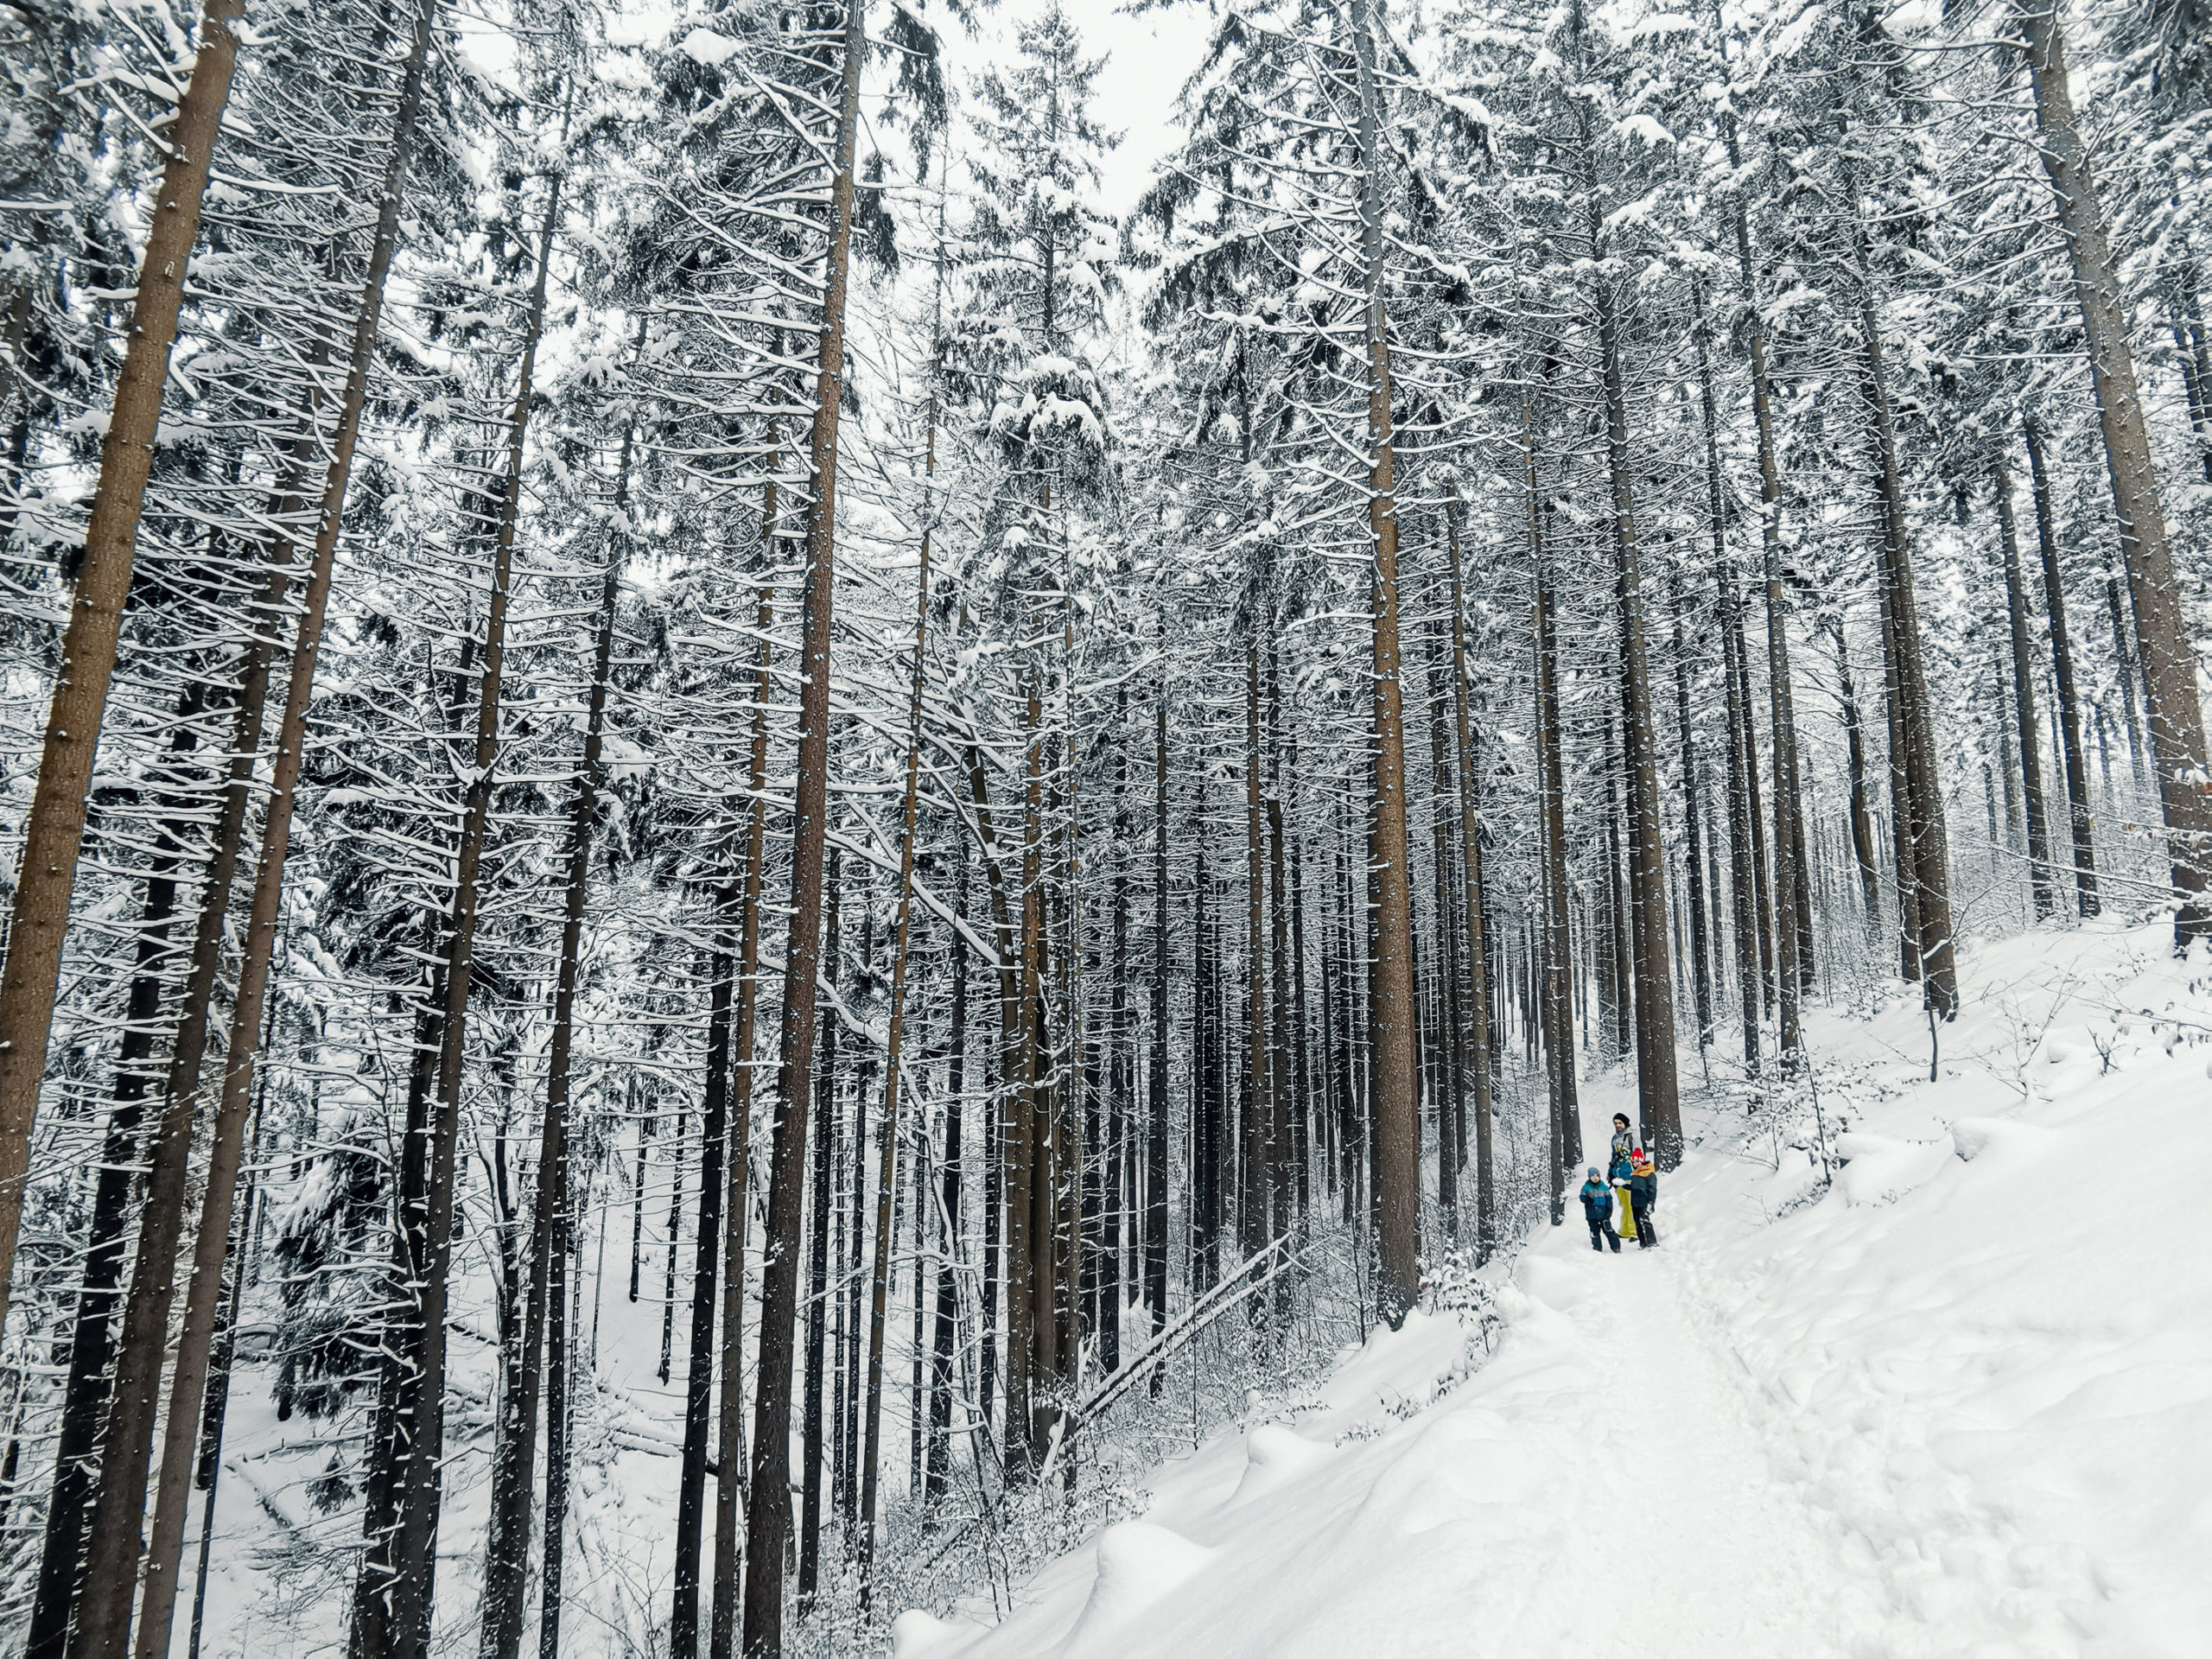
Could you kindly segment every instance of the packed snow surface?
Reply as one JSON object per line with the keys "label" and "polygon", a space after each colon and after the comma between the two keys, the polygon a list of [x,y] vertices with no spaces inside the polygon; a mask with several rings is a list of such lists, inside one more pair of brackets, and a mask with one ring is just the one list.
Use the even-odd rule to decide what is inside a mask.
{"label": "packed snow surface", "polygon": [[[1593,1255],[1577,1205],[1500,1270],[1493,1344],[1455,1313],[1418,1314],[1350,1353],[1312,1397],[1221,1434],[1147,1478],[1148,1510],[1039,1573],[999,1624],[911,1612],[899,1622],[897,1659],[1043,1656],[1553,1655],[2158,1656],[2199,1651],[2212,1535],[2212,1256],[2195,1247],[2212,1078],[2212,963],[2172,961],[2164,925],[2034,934],[1967,957],[1961,1018],[1942,1030],[1937,1080],[1917,998],[1808,1020],[1830,1161],[1775,1121],[1709,1098],[1692,1116],[1700,1145],[1662,1185],[1657,1249]],[[1600,1078],[1586,1089],[1585,1146],[1603,1147],[1623,1086]]]}

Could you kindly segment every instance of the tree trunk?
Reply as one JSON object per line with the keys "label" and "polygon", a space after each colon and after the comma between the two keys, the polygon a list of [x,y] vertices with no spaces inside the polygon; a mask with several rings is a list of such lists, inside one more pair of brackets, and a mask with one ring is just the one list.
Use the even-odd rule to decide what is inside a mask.
{"label": "tree trunk", "polygon": [[[1239,1255],[1248,1259],[1276,1236],[1269,1209],[1273,1179],[1274,1091],[1268,1038],[1265,889],[1265,840],[1260,744],[1258,611],[1267,602],[1255,579],[1248,594],[1244,620],[1246,880],[1244,1087],[1242,1101],[1238,1236]],[[1255,1324],[1264,1320],[1262,1299],[1255,1299],[1246,1306]]]}
{"label": "tree trunk", "polygon": [[[734,1105],[724,1215],[726,1258],[715,1503],[715,1545],[709,1637],[709,1659],[729,1659],[736,1639],[740,1583],[740,1528],[743,1466],[744,1260],[749,1211],[751,1126],[759,998],[760,921],[765,876],[768,729],[774,587],[764,574],[755,613],[756,647],[734,1037]],[[773,481],[766,489],[763,544],[772,546],[777,509]]]}
{"label": "tree trunk", "polygon": [[[478,692],[473,762],[455,862],[455,893],[448,935],[435,1122],[429,1143],[423,1258],[414,1263],[416,1311],[410,1338],[416,1370],[408,1383],[410,1434],[390,1569],[389,1624],[371,1624],[368,1659],[408,1659],[428,1651],[435,1598],[435,1542],[441,1504],[446,1357],[454,1188],[474,948],[480,912],[479,871],[489,823],[502,707],[505,641],[527,424],[532,405],[537,350],[543,323],[550,257],[559,224],[563,178],[556,173],[550,187],[515,399],[506,433],[505,486],[499,509]],[[266,850],[256,893],[255,922],[261,920],[262,887],[282,866],[283,849]],[[374,1548],[364,1564],[365,1575],[383,1567]],[[142,1647],[138,1659],[156,1659],[164,1649]],[[292,779],[278,777],[288,800]],[[242,978],[240,1009],[249,1002]]]}
{"label": "tree trunk", "polygon": [[[68,1369],[26,1653],[39,1659],[60,1659],[85,1565],[86,1514],[97,1473],[93,1460],[109,1391],[114,1315],[125,1261],[124,1236],[139,1157],[139,1138],[162,998],[161,963],[166,955],[175,910],[176,875],[192,826],[183,816],[190,804],[181,796],[170,802],[176,816],[162,825],[161,849],[148,874],[115,1077],[113,1103],[100,1159],[68,1348]],[[198,747],[194,719],[205,702],[205,683],[194,680],[181,697],[171,754],[181,756]]]}
{"label": "tree trunk", "polygon": [[1897,633],[1894,618],[1893,589],[1882,559],[1878,553],[1877,588],[1880,638],[1883,650],[1884,690],[1891,810],[1891,836],[1894,883],[1897,903],[1901,977],[1910,982],[1922,978],[1917,893],[1913,851],[1907,750],[1898,665]]}
{"label": "tree trunk", "polygon": [[1529,395],[1524,389],[1519,404],[1534,587],[1535,716],[1542,888],[1542,978],[1540,1019],[1548,1073],[1547,1200],[1552,1225],[1563,1224],[1567,1172],[1581,1157],[1573,1029],[1573,963],[1565,825],[1565,787],[1558,689],[1558,652],[1554,632],[1554,600],[1548,571]]}
{"label": "tree trunk", "polygon": [[543,1549],[541,1581],[538,1659],[559,1659],[563,1596],[565,1523],[569,1459],[570,1271],[575,1211],[564,1170],[560,1184],[564,1203],[551,1218],[554,1235],[548,1263],[545,1380],[547,1434]]}
{"label": "tree trunk", "polygon": [[747,1525],[743,1649],[748,1659],[777,1659],[782,1647],[784,1553],[788,1534],[789,1422],[807,1107],[805,1088],[812,1046],[828,767],[830,653],[834,594],[838,416],[843,388],[845,320],[861,67],[864,54],[864,7],[848,3],[830,209],[826,276],[810,471],[814,488],[808,535],[791,919],[783,994],[784,1017],[760,1315],[760,1348]]}
{"label": "tree trunk", "polygon": [[[626,531],[619,530],[609,537],[601,591],[581,764],[569,816],[562,932],[557,961],[545,1109],[541,1128],[521,1343],[520,1390],[509,1405],[493,1473],[493,1491],[485,1548],[486,1582],[480,1650],[484,1659],[518,1659],[524,1619],[530,1536],[530,1513],[543,1347],[556,1243],[568,1208],[567,1120],[574,1039],[574,1008],[600,791],[604,788],[603,739]],[[613,499],[617,517],[626,514],[634,425],[626,410]],[[645,325],[641,319],[632,353],[643,345]]]}
{"label": "tree trunk", "polygon": [[1850,825],[1866,931],[1870,940],[1878,938],[1880,911],[1878,858],[1874,837],[1865,749],[1864,728],[1841,621],[1833,613],[1823,619],[1837,655],[1841,710],[1847,733]]}
{"label": "tree trunk", "polygon": [[2037,524],[2044,591],[2052,650],[2078,915],[2087,919],[2101,912],[2094,842],[2094,817],[2089,798],[2070,634],[2067,620],[2063,577],[2040,423],[2032,415],[2023,421]]}
{"label": "tree trunk", "polygon": [[[1661,827],[1657,757],[1652,716],[1639,548],[1635,524],[1624,379],[1613,289],[1600,270],[1593,285],[1606,407],[1608,464],[1611,484],[1623,694],[1624,753],[1630,833],[1629,893],[1641,1128],[1662,1171],[1675,1168],[1682,1153],[1664,850]],[[1602,249],[1595,194],[1587,200],[1588,230],[1593,253]]]}
{"label": "tree trunk", "polygon": [[1419,1285],[1421,1154],[1402,685],[1390,364],[1384,302],[1382,114],[1375,66],[1376,43],[1367,0],[1351,0],[1350,19],[1359,86],[1358,136],[1363,172],[1361,215],[1368,389],[1369,525],[1372,564],[1376,909],[1372,1027],[1376,1044],[1373,1110],[1380,1248],[1378,1290],[1382,1317],[1395,1330],[1417,1298]]}
{"label": "tree trunk", "polygon": [[734,872],[728,872],[713,900],[712,942],[706,954],[709,984],[698,1198],[675,1548],[670,1644],[671,1659],[694,1659],[698,1644],[701,1563],[715,1372],[716,1304],[723,1245],[724,1161],[728,1133],[728,1084],[735,955],[732,936],[741,899]]}
{"label": "tree trunk", "polygon": [[[55,680],[0,970],[0,1322],[11,1300],[12,1271],[35,1116],[97,746],[134,565],[136,533],[148,484],[188,265],[198,237],[203,199],[235,67],[243,0],[205,0],[191,76],[165,133],[169,149],[152,212],[113,406],[101,444],[100,471]],[[96,1653],[120,1654],[129,1619],[129,1597],[111,1592],[123,1580],[109,1578],[104,1602],[124,1604],[120,1611],[95,1617]]]}
{"label": "tree trunk", "polygon": [[2175,919],[2176,948],[2212,932],[2212,907],[2206,901],[2208,850],[2212,850],[2212,797],[2195,652],[2189,638],[2157,473],[2136,381],[2124,298],[2086,145],[2075,123],[2057,7],[2037,0],[2021,6],[2044,164],[2053,184],[2060,226],[2066,236],[2097,404],[2148,696],[2152,752],[2170,842],[2173,884],[2182,898]]}
{"label": "tree trunk", "polygon": [[1993,490],[1996,500],[2009,627],[2014,715],[2017,724],[2029,853],[2031,896],[2035,917],[2040,919],[2052,914],[2054,901],[2049,836],[2034,689],[2035,668],[2029,635],[2029,614],[2019,553],[2009,468],[2000,455],[1994,462]]}
{"label": "tree trunk", "polygon": [[1192,1158],[1190,1233],[1192,1290],[1198,1293],[1213,1287],[1218,1274],[1220,1116],[1217,1104],[1221,1076],[1217,1049],[1215,943],[1211,922],[1211,889],[1204,852],[1205,805],[1202,774],[1199,798],[1192,817],[1198,840],[1194,854],[1192,934],[1194,947],[1192,1049]]}
{"label": "tree trunk", "polygon": [[[1166,613],[1163,605],[1159,617],[1160,680],[1154,711],[1154,959],[1151,988],[1150,1097],[1148,1101],[1145,1154],[1144,1283],[1153,1338],[1158,1338],[1166,1326],[1168,1274],[1169,990],[1170,956],[1168,854],[1169,772],[1167,717]],[[1149,1386],[1155,1398],[1165,1385],[1165,1367],[1154,1367]]]}
{"label": "tree trunk", "polygon": [[950,1036],[944,1161],[941,1191],[944,1230],[935,1287],[927,1441],[920,1494],[923,1527],[932,1530],[948,1485],[956,1350],[958,1344],[958,1274],[963,1194],[962,1162],[966,1068],[968,947],[964,931],[968,897],[968,861],[963,846],[958,868],[950,943]]}
{"label": "tree trunk", "polygon": [[1015,1091],[1020,1065],[1022,1004],[1014,918],[996,851],[988,789],[980,747],[971,743],[967,751],[971,804],[990,902],[997,958],[1000,1029],[995,1083],[996,1109],[986,1116],[985,1256],[982,1298],[983,1318],[980,1412],[988,1421],[997,1355],[991,1320],[1004,1287],[1008,1368],[1003,1379],[1007,1389],[1001,1455],[1011,1454],[1014,1424],[1027,1421],[1027,1395],[1016,1402],[1011,1370],[1013,1315],[1010,1213],[1007,1204],[1018,1105]]}
{"label": "tree trunk", "polygon": [[1703,846],[1703,803],[1692,721],[1680,571],[1669,569],[1669,587],[1673,640],[1677,729],[1684,791],[1684,842],[1691,968],[1700,1048],[1712,1046],[1714,1024]]}
{"label": "tree trunk", "polygon": [[1499,1240],[1494,1160],[1494,1095],[1497,1056],[1494,1043],[1496,1021],[1482,854],[1477,739],[1470,708],[1470,668],[1461,542],[1461,508],[1456,494],[1446,505],[1452,605],[1452,681],[1459,802],[1461,878],[1469,963],[1468,1066],[1472,1083],[1477,1224],[1476,1262],[1478,1266],[1489,1261]]}
{"label": "tree trunk", "polygon": [[1432,874],[1437,943],[1434,951],[1436,989],[1433,1003],[1437,1046],[1438,1200],[1446,1241],[1456,1247],[1461,1233],[1460,1171],[1464,1165],[1465,1046],[1459,997],[1461,942],[1452,892],[1453,842],[1464,839],[1464,829],[1456,836],[1452,810],[1456,800],[1451,743],[1447,728],[1445,643],[1433,643],[1426,667],[1426,697],[1429,709]]}
{"label": "tree trunk", "polygon": [[1873,418],[1883,531],[1880,543],[1894,650],[1899,709],[1898,732],[1904,745],[1913,904],[1917,923],[1917,954],[1927,1004],[1942,1020],[1955,1017],[1958,1003],[1948,873],[1948,852],[1939,777],[1936,766],[1932,709],[1924,673],[1901,476],[1863,231],[1858,246],[1862,283],[1859,305],[1867,392]]}
{"label": "tree trunk", "polygon": [[[884,1094],[868,1331],[867,1398],[861,1418],[865,1440],[859,1499],[857,1559],[860,1605],[864,1617],[870,1605],[876,1527],[884,1344],[891,1270],[892,1199],[896,1178],[901,1057],[904,1036],[926,662],[931,536],[926,526],[920,542],[916,577],[916,615],[899,842],[900,854],[886,1046]],[[934,473],[935,397],[931,400],[927,472]]]}
{"label": "tree trunk", "polygon": [[[798,1602],[802,1612],[810,1610],[818,1583],[822,1521],[830,1306],[833,1290],[832,1236],[836,1201],[839,1130],[836,1096],[838,1028],[835,1007],[821,1011],[818,1053],[813,1081],[816,1122],[812,1151],[811,1195],[807,1215],[808,1286],[801,1438],[804,1465],[799,1479],[801,1530],[798,1544]],[[821,953],[821,975],[835,998],[842,965],[842,874],[839,850],[832,846],[827,852],[827,942]]]}
{"label": "tree trunk", "polygon": [[1116,773],[1113,810],[1113,872],[1110,887],[1111,964],[1106,1075],[1106,1142],[1102,1150],[1102,1229],[1097,1340],[1100,1363],[1108,1373],[1118,1370],[1121,1363],[1121,1315],[1127,1294],[1122,1276],[1123,1235],[1132,1194],[1124,1180],[1132,1119],[1134,1018],[1128,998],[1130,899],[1128,874],[1133,836],[1128,803],[1128,700],[1126,685],[1117,692],[1115,721]]}
{"label": "tree trunk", "polygon": [[1051,1344],[1049,1277],[1037,1272],[1038,1255],[1050,1248],[1050,1225],[1039,1226],[1039,1211],[1046,1200],[1037,1180],[1047,1133],[1041,1114],[1044,1060],[1040,1058],[1043,985],[1042,838],[1044,746],[1041,676],[1033,663],[1026,667],[1024,791],[1019,963],[1019,1046],[1013,1067],[1005,1142],[1007,1170],[1007,1409],[1006,1445],[1009,1478],[1025,1480],[1036,1468],[1046,1351]]}

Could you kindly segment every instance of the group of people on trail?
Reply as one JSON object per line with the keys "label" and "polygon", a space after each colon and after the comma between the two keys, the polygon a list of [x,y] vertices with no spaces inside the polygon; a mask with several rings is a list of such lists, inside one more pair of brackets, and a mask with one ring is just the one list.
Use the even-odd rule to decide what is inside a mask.
{"label": "group of people on trail", "polygon": [[1627,1116],[1616,1113],[1606,1172],[1591,1165],[1580,1195],[1589,1228],[1592,1249],[1602,1253],[1609,1242],[1614,1253],[1619,1253],[1623,1235],[1634,1238],[1641,1248],[1649,1249],[1658,1243],[1652,1219],[1656,1197],[1656,1166],[1645,1149],[1636,1146]]}

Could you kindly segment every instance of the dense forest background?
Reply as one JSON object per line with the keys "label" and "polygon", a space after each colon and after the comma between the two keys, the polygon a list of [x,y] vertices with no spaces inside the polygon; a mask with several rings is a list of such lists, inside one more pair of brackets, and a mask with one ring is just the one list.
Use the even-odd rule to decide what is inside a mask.
{"label": "dense forest background", "polygon": [[2177,950],[2209,931],[2201,648],[2212,622],[2212,353],[2203,302],[2212,26],[2197,0],[1908,3],[1215,0],[1174,139],[1133,212],[1108,213],[1100,169],[1118,138],[1080,8],[556,0],[9,0],[0,35],[0,820],[11,886],[0,1015],[0,1643],[47,1659],[211,1651],[814,1653],[880,1645],[890,1614],[987,1595],[1128,1506],[1129,1471],[1421,1304],[1467,1306],[1580,1177],[1577,1080],[1624,1067],[1662,1171],[1681,1156],[1687,1095],[1827,1133],[1801,1011],[1923,999],[1932,1066],[1984,938],[2171,910]]}

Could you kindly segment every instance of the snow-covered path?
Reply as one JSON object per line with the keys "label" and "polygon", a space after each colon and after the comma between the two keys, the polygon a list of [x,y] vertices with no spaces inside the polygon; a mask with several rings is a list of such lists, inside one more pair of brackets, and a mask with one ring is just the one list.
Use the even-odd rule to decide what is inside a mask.
{"label": "snow-covered path", "polygon": [[1592,1403],[1605,1430],[1588,1462],[1618,1498],[1597,1508],[1586,1551],[1602,1605],[1645,1605],[1654,1616],[1628,1621],[1636,1642],[1595,1641],[1597,1650],[1651,1653],[1802,1653],[1823,1649],[1836,1632],[1837,1549],[1808,1509],[1803,1490],[1777,1477],[1749,1372],[1686,1308],[1668,1245],[1647,1252],[1630,1244],[1621,1257],[1575,1262],[1589,1289],[1571,1313],[1596,1353],[1600,1384]]}
{"label": "snow-covered path", "polygon": [[[899,1625],[899,1659],[1137,1659],[1147,1656],[1707,1659],[2159,1659],[2202,1650],[2202,1571],[2212,1556],[2212,1266],[2161,1162],[2202,1141],[2212,975],[2168,957],[2154,929],[2021,939],[1975,961],[1974,997],[1947,1038],[1942,1080],[1929,1084],[1921,1013],[1904,997],[1866,1021],[1823,1014],[1815,1029],[1830,1116],[1847,1116],[1831,1185],[1798,1135],[1707,1108],[1699,1148],[1662,1185],[1661,1249],[1593,1255],[1580,1221],[1534,1230],[1497,1289],[1503,1330],[1493,1352],[1455,1314],[1417,1314],[1344,1356],[1324,1385],[1151,1472],[1147,1510],[1038,1573],[1001,1621],[909,1613]],[[1586,1091],[1585,1144],[1596,1146],[1628,1080],[1602,1078]]]}
{"label": "snow-covered path", "polygon": [[899,1652],[1019,1655],[1423,1656],[1567,1654],[1656,1659],[1836,1653],[1847,1571],[1801,1489],[1775,1473],[1749,1374],[1685,1302],[1670,1249],[1594,1256],[1580,1227],[1541,1235],[1515,1269],[1510,1338],[1481,1370],[1401,1427],[1410,1379],[1433,1379],[1464,1356],[1467,1335],[1449,1318],[1413,1318],[1403,1332],[1380,1335],[1335,1376],[1313,1410],[1210,1445],[1160,1474],[1147,1519],[1109,1529],[1097,1547],[1047,1569],[1014,1615],[969,1649],[958,1627],[910,1617]]}

